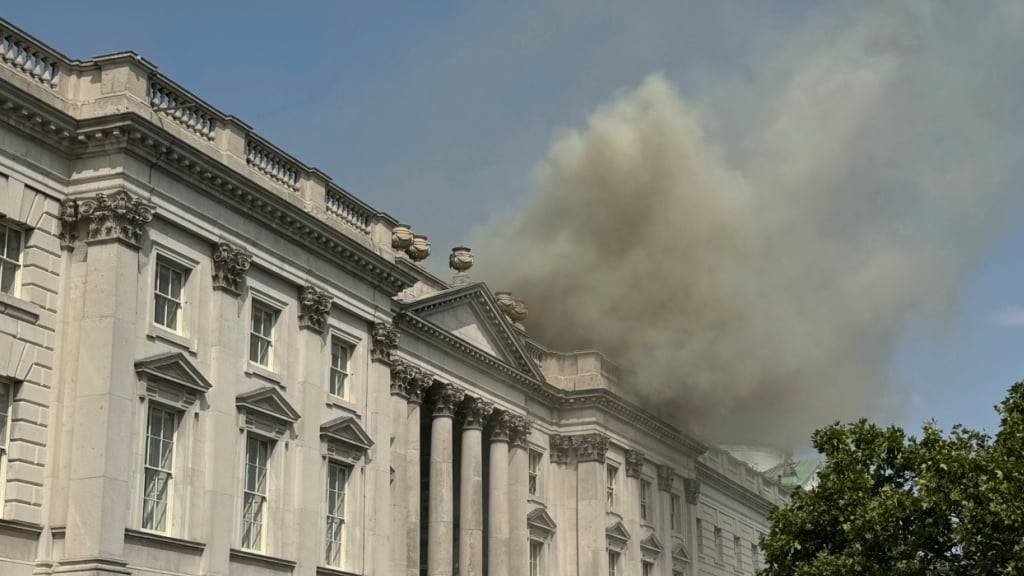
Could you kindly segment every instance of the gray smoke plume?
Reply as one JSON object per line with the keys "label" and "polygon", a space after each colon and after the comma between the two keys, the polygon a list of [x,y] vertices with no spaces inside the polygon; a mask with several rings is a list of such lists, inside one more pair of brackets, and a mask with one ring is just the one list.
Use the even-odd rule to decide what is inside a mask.
{"label": "gray smoke plume", "polygon": [[812,429],[835,419],[892,416],[900,395],[890,373],[890,360],[902,336],[921,318],[951,318],[962,282],[1008,222],[1022,166],[1024,10],[1019,2],[856,3],[815,15],[766,54],[751,59],[752,78],[718,78],[707,92],[688,100],[662,75],[654,74],[590,114],[585,127],[558,136],[536,171],[535,188],[512,222],[497,220],[476,241],[480,275],[496,289],[509,289],[530,304],[529,330],[541,341],[562,349],[598,348],[637,373],[627,384],[635,394],[677,423],[721,441],[804,442]]}

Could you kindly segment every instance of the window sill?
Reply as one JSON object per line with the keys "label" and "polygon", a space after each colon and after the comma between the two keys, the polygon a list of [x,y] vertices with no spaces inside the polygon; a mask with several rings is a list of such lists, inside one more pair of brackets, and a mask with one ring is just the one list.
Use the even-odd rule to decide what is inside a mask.
{"label": "window sill", "polygon": [[13,531],[28,534],[34,537],[39,535],[43,530],[42,526],[33,523],[9,519],[0,519],[0,531]]}
{"label": "window sill", "polygon": [[8,294],[0,292],[0,314],[10,315],[23,321],[29,322],[34,324],[38,322],[42,308],[36,304]]}
{"label": "window sill", "polygon": [[184,349],[194,355],[197,353],[198,349],[195,339],[172,331],[158,324],[151,323],[147,336],[152,340],[159,340]]}
{"label": "window sill", "polygon": [[250,360],[247,362],[247,366],[244,372],[247,375],[256,377],[284,387],[283,381],[284,380],[282,375],[268,368],[255,363]]}
{"label": "window sill", "polygon": [[205,543],[197,541],[179,538],[160,533],[145,530],[125,529],[125,538],[155,543],[166,548],[177,549],[189,552],[201,554],[205,549]]}
{"label": "window sill", "polygon": [[318,566],[316,569],[317,576],[360,576],[356,573],[350,572],[335,568],[328,567],[324,566]]}
{"label": "window sill", "polygon": [[328,393],[326,402],[324,403],[329,407],[338,408],[355,416],[361,419],[362,415],[357,405],[354,403],[337,396]]}
{"label": "window sill", "polygon": [[242,549],[230,548],[230,559],[235,560],[268,566],[270,566],[290,569],[294,569],[297,563],[293,561],[281,558],[271,556],[258,552],[243,550]]}
{"label": "window sill", "polygon": [[529,495],[527,501],[540,507],[546,509],[546,505],[545,501],[536,495]]}

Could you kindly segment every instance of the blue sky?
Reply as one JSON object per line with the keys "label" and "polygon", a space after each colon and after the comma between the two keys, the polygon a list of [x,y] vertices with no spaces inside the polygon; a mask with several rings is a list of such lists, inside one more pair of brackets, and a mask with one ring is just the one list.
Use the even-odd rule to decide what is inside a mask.
{"label": "blue sky", "polygon": [[[824,8],[813,2],[650,2],[630,5],[597,1],[488,3],[472,2],[344,3],[212,2],[139,3],[99,1],[12,3],[4,7],[3,16],[73,58],[131,49],[143,55],[175,80],[226,112],[240,117],[273,142],[329,174],[351,192],[429,235],[436,255],[481,233],[480,228],[522,202],[531,186],[531,175],[555,137],[584,123],[591,111],[620,91],[634,87],[651,73],[662,72],[682,93],[711,98],[723,85],[741,83],[759,74],[756,55],[779,47],[792,30]],[[911,427],[932,416],[945,426],[958,422],[991,429],[997,421],[992,410],[1012,381],[1024,378],[1024,314],[1013,315],[1013,307],[1024,307],[1024,216],[1014,204],[1010,225],[959,285],[955,314],[909,321],[901,345],[894,351],[892,401],[905,406],[898,421]]]}

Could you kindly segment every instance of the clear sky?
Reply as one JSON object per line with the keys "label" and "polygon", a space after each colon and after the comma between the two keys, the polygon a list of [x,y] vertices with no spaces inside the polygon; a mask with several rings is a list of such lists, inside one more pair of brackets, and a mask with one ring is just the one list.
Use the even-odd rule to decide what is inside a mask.
{"label": "clear sky", "polygon": [[[755,55],[776,45],[820,7],[817,2],[659,2],[627,3],[593,0],[554,2],[172,2],[154,3],[97,1],[6,3],[2,15],[72,58],[130,49],[141,54],[176,81],[227,113],[240,117],[280,147],[331,175],[343,187],[431,237],[438,267],[450,247],[468,241],[485,225],[521,202],[531,186],[531,174],[559,133],[582,125],[593,110],[621,90],[633,88],[651,73],[661,72],[685,94],[709,97],[711,87],[756,76]],[[893,358],[893,380],[903,383],[891,392],[906,407],[898,422],[914,427],[932,416],[945,426],[957,422],[991,429],[997,421],[992,410],[1010,383],[1024,376],[1024,216],[1014,204],[1011,225],[960,285],[956,317],[911,324]]]}

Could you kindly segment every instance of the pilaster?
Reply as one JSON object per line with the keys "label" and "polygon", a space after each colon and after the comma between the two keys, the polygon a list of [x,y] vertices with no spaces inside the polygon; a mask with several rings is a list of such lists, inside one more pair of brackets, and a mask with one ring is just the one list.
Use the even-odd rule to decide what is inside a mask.
{"label": "pilaster", "polygon": [[515,415],[511,418],[509,434],[510,441],[509,456],[509,493],[510,497],[509,514],[509,574],[513,576],[529,573],[529,538],[527,525],[528,503],[528,446],[527,441],[531,423],[523,416]]}
{"label": "pilaster", "polygon": [[591,433],[576,437],[577,486],[578,516],[577,526],[579,555],[578,560],[578,572],[579,576],[608,573],[607,548],[605,534],[606,523],[605,476],[605,459],[609,444],[609,438],[601,433]]}

